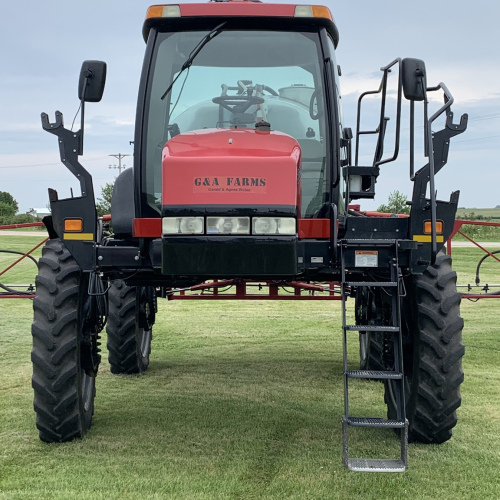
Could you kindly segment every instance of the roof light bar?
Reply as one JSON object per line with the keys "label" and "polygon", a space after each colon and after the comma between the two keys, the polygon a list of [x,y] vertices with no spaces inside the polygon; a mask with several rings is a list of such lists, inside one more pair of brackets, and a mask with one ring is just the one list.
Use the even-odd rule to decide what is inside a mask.
{"label": "roof light bar", "polygon": [[[295,5],[294,17],[313,18],[323,18],[331,20],[333,23],[333,17],[328,7],[320,5]],[[181,17],[181,10],[180,5],[176,4],[170,5],[154,5],[148,8],[146,19],[157,18],[172,18]]]}

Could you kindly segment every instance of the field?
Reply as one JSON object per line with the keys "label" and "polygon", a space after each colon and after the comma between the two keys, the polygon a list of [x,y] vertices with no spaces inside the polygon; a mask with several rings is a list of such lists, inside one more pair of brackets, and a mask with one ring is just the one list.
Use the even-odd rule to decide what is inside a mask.
{"label": "field", "polygon": [[[117,376],[110,374],[105,351],[97,381],[96,412],[92,429],[84,439],[61,445],[47,445],[38,440],[32,402],[30,349],[31,300],[0,300],[0,499],[289,499],[491,499],[500,498],[500,330],[497,300],[462,301],[466,354],[464,360],[465,381],[462,386],[462,407],[458,410],[459,422],[450,441],[440,446],[409,445],[409,470],[403,474],[352,473],[342,466],[341,417],[343,410],[341,328],[340,304],[319,302],[160,302],[159,317],[155,326],[150,368],[143,376]],[[460,284],[474,283],[476,264],[482,254],[474,248],[455,248],[452,253]],[[362,445],[368,453],[394,448],[398,439],[389,432],[368,434]],[[381,383],[367,382],[360,388],[359,397],[375,408],[382,407]],[[3,283],[31,283],[34,276],[34,265],[28,263],[0,278]],[[0,248],[28,248],[41,237],[0,236]],[[481,272],[482,283],[500,284],[500,263],[487,259]],[[0,253],[0,271],[15,258]],[[354,348],[351,362],[357,362]]]}
{"label": "field", "polygon": [[457,211],[457,218],[463,218],[467,214],[473,213],[477,216],[481,216],[485,219],[500,219],[500,206],[495,208],[459,208]]}

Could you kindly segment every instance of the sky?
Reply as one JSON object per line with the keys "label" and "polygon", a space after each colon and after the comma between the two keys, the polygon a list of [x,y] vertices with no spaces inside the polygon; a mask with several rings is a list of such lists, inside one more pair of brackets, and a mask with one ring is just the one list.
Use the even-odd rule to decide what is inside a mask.
{"label": "sky", "polygon": [[[137,93],[145,44],[142,37],[142,25],[150,0],[85,0],[26,0],[21,3],[2,0],[0,4],[0,58],[2,73],[0,80],[0,191],[10,192],[18,202],[20,213],[47,206],[48,201],[47,188],[57,189],[60,198],[68,197],[78,183],[60,162],[56,137],[41,129],[40,112],[47,112],[53,122],[56,109],[63,112],[66,127],[70,127],[79,105],[77,94],[79,72],[83,59],[105,60],[109,67],[104,97],[100,103],[88,103],[86,110],[85,151],[80,161],[93,177],[95,194],[99,197],[103,186],[118,175],[116,154],[132,155]],[[452,139],[448,164],[436,178],[437,198],[447,200],[452,191],[461,190],[459,206],[482,208],[500,206],[500,44],[497,32],[500,4],[491,0],[477,0],[473,3],[463,0],[421,0],[417,2],[359,0],[343,1],[321,2],[330,8],[340,33],[336,59],[342,70],[341,85],[344,107],[344,124],[355,129],[357,98],[362,91],[377,89],[381,76],[380,68],[398,57],[415,57],[426,61],[428,86],[444,82],[455,98],[453,109],[456,123],[463,112],[469,114],[469,125],[466,132]],[[388,194],[396,190],[411,196],[406,147],[402,142],[401,162],[384,166],[378,180],[376,200],[362,203],[364,209],[373,209],[387,201]],[[122,165],[132,166],[132,156],[122,159]],[[77,117],[75,131],[80,127]],[[408,126],[403,122],[403,134]]]}

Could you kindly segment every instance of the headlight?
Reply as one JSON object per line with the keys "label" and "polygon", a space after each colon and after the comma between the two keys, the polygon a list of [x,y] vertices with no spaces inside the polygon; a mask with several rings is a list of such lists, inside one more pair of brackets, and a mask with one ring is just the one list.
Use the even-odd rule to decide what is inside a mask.
{"label": "headlight", "polygon": [[277,217],[254,217],[252,220],[252,234],[266,235],[276,234],[283,235],[292,235],[296,234],[296,222],[295,218]]}
{"label": "headlight", "polygon": [[250,234],[250,221],[249,217],[207,217],[207,234]]}
{"label": "headlight", "polygon": [[164,217],[162,220],[162,233],[165,235],[196,235],[200,234],[215,235],[293,235],[297,233],[296,224],[296,219],[292,217],[253,217],[250,225],[250,217],[221,217],[211,216],[206,218],[206,228],[204,217],[199,216],[197,217]]}
{"label": "headlight", "polygon": [[203,217],[166,217],[162,219],[162,230],[163,234],[204,234],[204,221]]}

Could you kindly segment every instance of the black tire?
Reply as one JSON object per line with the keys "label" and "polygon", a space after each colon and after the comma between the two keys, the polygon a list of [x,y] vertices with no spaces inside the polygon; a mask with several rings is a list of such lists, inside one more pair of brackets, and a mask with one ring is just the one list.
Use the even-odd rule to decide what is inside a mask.
{"label": "black tire", "polygon": [[148,368],[151,350],[152,328],[154,321],[154,309],[151,298],[151,287],[130,287],[120,280],[115,280],[108,293],[109,301],[109,314],[107,324],[107,344],[109,356],[110,369],[113,374],[134,374],[143,372]]}
{"label": "black tire", "polygon": [[360,356],[360,369],[364,370],[381,371],[385,369],[382,362],[383,340],[381,334],[374,332],[363,332],[359,334]]}
{"label": "black tire", "polygon": [[[456,289],[456,274],[452,269],[450,256],[440,253],[434,265],[428,267],[423,275],[410,278],[405,282],[407,294],[402,303],[403,337],[404,341],[403,348],[405,383],[406,415],[409,422],[409,442],[442,443],[451,438],[453,428],[457,422],[456,410],[461,404],[460,386],[464,378],[462,367],[462,360],[465,350],[462,340],[463,321],[459,310],[461,298]],[[396,414],[393,383],[385,382],[385,397],[388,408],[388,418],[395,418]]]}
{"label": "black tire", "polygon": [[[82,342],[84,337],[83,332],[88,319],[88,291],[89,275],[83,273],[74,259],[64,245],[58,238],[45,243],[39,263],[39,271],[36,280],[36,296],[33,302],[34,318],[32,326],[33,346],[31,357],[33,364],[32,384],[34,391],[34,407],[36,414],[36,423],[41,441],[49,442],[65,442],[82,436],[91,428],[94,409],[96,368],[92,376],[88,374],[84,368],[89,359],[84,360],[86,349]],[[97,357],[97,346],[94,344],[94,352]]]}

